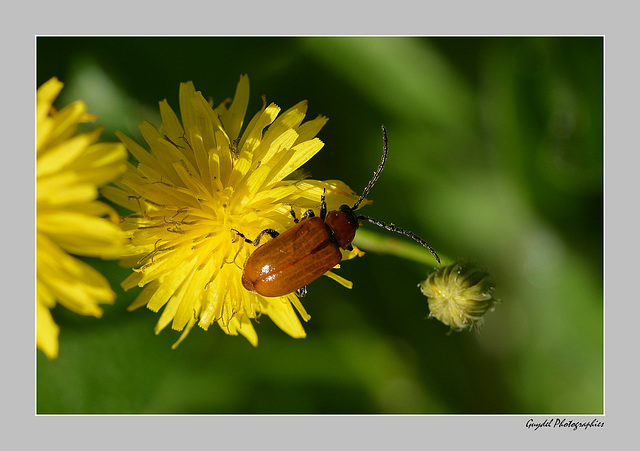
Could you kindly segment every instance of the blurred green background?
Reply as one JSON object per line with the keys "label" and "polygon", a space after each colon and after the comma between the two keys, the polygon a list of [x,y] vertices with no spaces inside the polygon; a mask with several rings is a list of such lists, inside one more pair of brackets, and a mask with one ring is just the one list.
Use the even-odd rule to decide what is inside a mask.
{"label": "blurred green background", "polygon": [[[114,131],[120,130],[146,146],[136,128],[143,119],[159,125],[158,101],[166,98],[177,111],[179,82],[190,80],[217,103],[233,95],[240,74],[249,73],[252,91],[249,118],[262,105],[261,94],[285,109],[308,98],[310,119],[321,113],[331,119],[319,135],[326,146],[306,167],[315,179],[341,179],[360,192],[381,158],[381,123],[388,127],[390,151],[386,169],[369,197],[375,201],[363,214],[413,230],[445,256],[470,258],[492,274],[500,304],[488,314],[481,332],[452,333],[437,320],[426,320],[427,302],[416,286],[435,266],[369,252],[363,258],[343,264],[339,274],[355,283],[351,291],[324,277],[310,285],[304,304],[311,317],[304,340],[291,339],[265,317],[256,326],[260,345],[255,349],[242,337],[229,337],[213,325],[207,333],[196,327],[176,350],[170,350],[180,333],[167,329],[157,336],[152,331],[159,316],[145,309],[125,311],[137,292],[122,292],[118,284],[129,273],[115,262],[91,261],[108,275],[119,297],[99,321],[58,308],[52,312],[61,329],[59,359],[50,361],[37,351],[37,413],[386,413],[463,414],[470,413],[603,414],[603,38],[407,38],[403,37],[289,38],[105,38],[41,37],[37,39],[37,84],[55,76],[65,83],[59,107],[81,97],[104,126],[103,141],[115,141]],[[387,233],[364,224],[363,229],[380,234]]]}

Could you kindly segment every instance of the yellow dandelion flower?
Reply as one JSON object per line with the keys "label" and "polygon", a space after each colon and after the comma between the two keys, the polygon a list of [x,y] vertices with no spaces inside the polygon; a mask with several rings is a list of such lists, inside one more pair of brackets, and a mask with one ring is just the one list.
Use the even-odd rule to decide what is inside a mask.
{"label": "yellow dandelion flower", "polygon": [[97,143],[101,128],[85,133],[77,134],[78,123],[96,119],[87,113],[85,104],[79,100],[57,112],[51,107],[64,85],[53,77],[37,90],[36,118],[37,122],[36,152],[37,204],[37,346],[50,358],[57,357],[59,350],[58,338],[59,328],[53,320],[50,310],[58,303],[79,314],[98,317],[102,315],[101,303],[114,303],[115,295],[107,280],[92,267],[71,255],[108,258],[120,258],[125,251],[125,237],[118,224],[119,220],[117,213],[105,203],[98,201],[98,187],[110,182],[125,171],[126,150],[121,143]]}
{"label": "yellow dandelion flower", "polygon": [[[306,321],[310,318],[295,293],[277,297],[264,297],[246,290],[241,283],[243,266],[255,247],[245,242],[233,229],[252,239],[267,228],[282,232],[294,225],[291,209],[299,216],[306,210],[319,207],[322,194],[326,189],[326,202],[331,209],[359,198],[350,188],[340,181],[300,180],[296,171],[324,146],[316,136],[328,119],[321,116],[303,123],[307,109],[307,101],[302,101],[281,114],[278,106],[263,99],[263,106],[242,131],[249,98],[249,79],[242,75],[232,102],[227,101],[214,108],[190,82],[181,84],[179,93],[181,122],[166,101],[160,102],[162,123],[160,130],[145,121],[139,128],[151,151],[146,150],[124,135],[118,135],[138,162],[137,168],[131,165],[115,187],[105,187],[102,192],[108,199],[135,212],[122,220],[131,240],[129,263],[135,270],[123,283],[123,288],[144,287],[130,309],[146,306],[155,313],[165,307],[156,326],[157,334],[170,323],[173,330],[184,331],[174,347],[183,340],[196,323],[205,330],[215,322],[229,335],[242,334],[253,346],[257,345],[257,336],[251,320],[267,314],[282,331],[296,338],[306,336],[297,314]],[[346,285],[350,283],[334,274],[326,274]]]}

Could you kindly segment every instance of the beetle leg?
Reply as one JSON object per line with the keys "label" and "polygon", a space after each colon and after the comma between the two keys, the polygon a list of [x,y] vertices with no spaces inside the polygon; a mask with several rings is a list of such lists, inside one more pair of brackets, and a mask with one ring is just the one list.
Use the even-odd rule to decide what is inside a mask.
{"label": "beetle leg", "polygon": [[236,229],[231,228],[231,231],[235,232],[246,242],[252,244],[257,247],[262,237],[265,233],[269,235],[273,238],[276,238],[279,234],[279,232],[278,232],[273,229],[266,229],[261,232],[260,233],[255,240],[252,240],[248,238],[243,234]]}
{"label": "beetle leg", "polygon": [[[292,206],[290,206],[290,213],[293,218],[294,223],[297,224],[299,223],[299,221],[296,216],[295,212]],[[303,218],[304,219],[305,219],[304,215]]]}
{"label": "beetle leg", "polygon": [[273,229],[266,229],[260,232],[260,233],[252,243],[253,245],[257,247],[258,246],[261,239],[264,234],[267,234],[273,238],[276,238],[279,234],[280,233]]}
{"label": "beetle leg", "polygon": [[297,290],[296,291],[297,296],[301,298],[305,296],[307,291],[307,290],[306,286],[303,286],[303,287]]}
{"label": "beetle leg", "polygon": [[313,210],[309,209],[303,215],[302,220],[306,220],[304,219],[315,217],[315,214]]}
{"label": "beetle leg", "polygon": [[251,243],[252,245],[253,241],[245,237],[246,236],[237,230],[238,229],[233,228],[229,230],[232,232],[234,232],[244,240],[245,242],[250,243]]}
{"label": "beetle leg", "polygon": [[320,217],[324,222],[327,213],[326,196],[325,198],[326,192],[326,188],[325,188],[321,197],[321,202]]}

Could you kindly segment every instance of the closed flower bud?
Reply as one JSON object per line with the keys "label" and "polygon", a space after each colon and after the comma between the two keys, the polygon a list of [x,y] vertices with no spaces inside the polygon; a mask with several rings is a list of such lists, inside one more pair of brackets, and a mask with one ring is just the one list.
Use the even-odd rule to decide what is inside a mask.
{"label": "closed flower bud", "polygon": [[428,297],[428,303],[430,312],[429,317],[434,317],[446,325],[450,326],[452,330],[460,331],[474,326],[478,326],[482,324],[484,314],[493,306],[496,301],[493,297],[494,285],[488,279],[489,274],[476,268],[472,263],[461,261],[451,265],[443,267],[428,276],[426,280],[418,285],[424,295]]}

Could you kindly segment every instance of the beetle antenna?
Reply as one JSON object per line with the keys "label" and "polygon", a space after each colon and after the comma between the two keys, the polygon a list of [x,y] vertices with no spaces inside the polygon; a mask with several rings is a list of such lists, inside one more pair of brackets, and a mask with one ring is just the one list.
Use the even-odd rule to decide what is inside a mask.
{"label": "beetle antenna", "polygon": [[365,198],[378,179],[384,167],[387,157],[388,148],[388,144],[387,133],[384,125],[381,125],[383,136],[383,153],[381,162],[375,172],[373,177],[365,188],[363,193],[353,206],[351,210],[356,210],[359,205]]}
{"label": "beetle antenna", "polygon": [[437,261],[440,264],[440,259],[435,250],[424,240],[412,232],[398,227],[392,224],[387,224],[372,218],[360,215],[356,218],[373,224],[383,228],[389,231],[395,232],[409,237],[419,243],[430,251]]}

